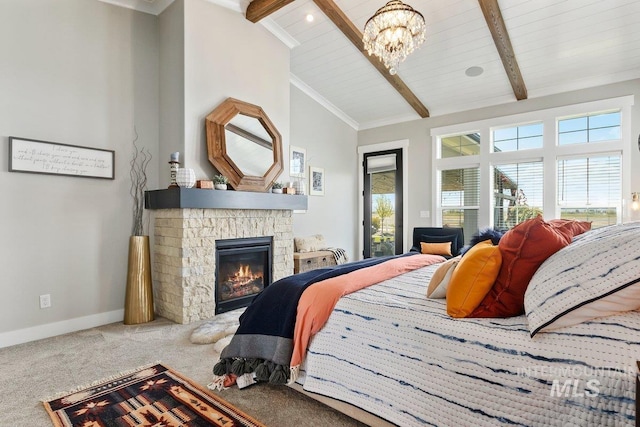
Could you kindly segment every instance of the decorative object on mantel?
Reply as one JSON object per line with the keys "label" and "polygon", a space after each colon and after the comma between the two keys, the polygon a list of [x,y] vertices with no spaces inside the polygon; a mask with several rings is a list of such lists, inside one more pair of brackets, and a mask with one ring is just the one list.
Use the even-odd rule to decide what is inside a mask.
{"label": "decorative object on mantel", "polygon": [[171,154],[169,163],[170,167],[170,183],[169,187],[174,187],[178,186],[177,182],[176,181],[177,175],[177,171],[179,167],[180,164],[179,159],[179,152],[175,152]]}
{"label": "decorative object on mantel", "polygon": [[309,166],[309,195],[317,195],[324,196],[325,181],[324,170],[325,169],[317,167]]}
{"label": "decorative object on mantel", "polygon": [[266,192],[271,184],[283,171],[281,135],[263,110],[258,106],[229,97],[206,117],[207,151],[209,160],[215,169],[227,177],[232,188],[236,190],[260,192]]}
{"label": "decorative object on mantel", "polygon": [[288,194],[295,195],[296,193],[296,189],[291,185],[282,189],[284,194]]}
{"label": "decorative object on mantel", "polygon": [[139,149],[137,145],[138,135],[134,128],[135,136],[133,143],[133,154],[130,163],[130,172],[131,182],[130,193],[133,199],[133,215],[132,234],[129,241],[128,264],[127,279],[125,301],[124,324],[136,324],[148,322],[154,319],[154,311],[151,270],[149,236],[144,234],[144,208],[145,192],[147,181],[146,169],[152,158],[151,153],[143,147]]}
{"label": "decorative object on mantel", "polygon": [[176,174],[176,182],[179,187],[187,188],[191,188],[195,185],[196,181],[195,173],[193,169],[189,168],[178,168]]}
{"label": "decorative object on mantel", "polygon": [[370,56],[375,54],[389,70],[391,75],[395,75],[399,65],[411,53],[424,42],[426,29],[424,17],[410,6],[398,0],[392,0],[380,9],[366,22],[363,33],[363,40],[364,48]]}
{"label": "decorative object on mantel", "polygon": [[295,189],[296,190],[296,194],[304,195],[306,194],[305,181],[303,177],[296,177],[292,183],[292,185]]}
{"label": "decorative object on mantel", "polygon": [[213,180],[215,189],[220,190],[227,190],[227,188],[228,178],[221,174],[219,174],[214,176]]}
{"label": "decorative object on mantel", "polygon": [[283,184],[280,182],[274,182],[272,186],[271,192],[273,193],[282,194],[283,192]]}
{"label": "decorative object on mantel", "polygon": [[196,188],[207,189],[212,189],[214,188],[213,181],[211,180],[197,180],[196,183]]}

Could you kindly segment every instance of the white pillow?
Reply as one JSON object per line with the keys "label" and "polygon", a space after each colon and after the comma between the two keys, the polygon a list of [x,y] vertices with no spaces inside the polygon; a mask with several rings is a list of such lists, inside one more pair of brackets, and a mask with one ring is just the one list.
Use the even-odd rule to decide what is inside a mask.
{"label": "white pillow", "polygon": [[326,247],[325,241],[323,235],[318,234],[313,236],[303,237],[294,237],[295,251],[301,253],[318,251]]}
{"label": "white pillow", "polygon": [[568,245],[547,259],[534,274],[525,293],[524,302],[530,333],[532,337],[537,333],[577,324],[594,318],[612,315],[640,308],[640,221],[625,224],[610,226],[592,230],[581,235]]}
{"label": "white pillow", "polygon": [[436,299],[442,299],[446,298],[447,289],[452,275],[455,268],[458,264],[462,256],[457,256],[441,264],[434,272],[429,283],[427,291],[427,298]]}

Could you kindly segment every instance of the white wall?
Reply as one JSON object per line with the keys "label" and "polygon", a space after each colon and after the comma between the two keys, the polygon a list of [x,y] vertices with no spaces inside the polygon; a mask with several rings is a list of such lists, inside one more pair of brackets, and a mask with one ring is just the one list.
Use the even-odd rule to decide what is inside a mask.
{"label": "white wall", "polygon": [[[158,49],[157,18],[97,1],[77,0],[22,0],[0,2],[0,51],[3,57],[0,72],[0,179],[2,186],[0,217],[0,347],[7,341],[7,331],[14,331],[13,337],[32,339],[39,336],[30,334],[38,325],[49,324],[48,333],[64,332],[66,321],[83,317],[85,327],[121,318],[125,292],[128,239],[131,233],[131,199],[129,195],[129,161],[135,124],[140,143],[158,155]],[[13,136],[115,150],[115,180],[105,180],[8,172],[8,136]],[[51,294],[52,308],[39,309],[40,294]],[[157,184],[156,168],[150,168],[150,183]]]}
{"label": "white wall", "polygon": [[[631,163],[632,167],[630,187],[632,191],[640,191],[640,169],[636,166],[640,164],[640,153],[636,148],[635,142],[640,132],[640,79],[593,88],[505,104],[497,106],[417,120],[404,123],[360,131],[358,135],[358,146],[404,139],[410,139],[409,154],[409,180],[411,184],[408,205],[409,214],[407,227],[410,231],[417,226],[432,226],[433,211],[430,218],[419,218],[419,211],[431,211],[432,201],[432,184],[434,177],[432,171],[432,143],[430,135],[430,129],[454,124],[463,123],[549,108],[627,95],[635,95],[635,104],[632,108],[632,132],[633,146]],[[631,196],[624,194],[625,199]]]}
{"label": "white wall", "polygon": [[[308,165],[324,168],[325,174],[325,196],[308,196],[308,209],[306,213],[294,213],[294,236],[307,236],[322,233],[328,246],[344,248],[347,252],[350,260],[360,259],[356,256],[358,225],[358,158],[356,150],[357,132],[293,85],[291,91],[291,144],[306,150]],[[309,184],[307,167],[306,176],[306,186],[308,192]]]}

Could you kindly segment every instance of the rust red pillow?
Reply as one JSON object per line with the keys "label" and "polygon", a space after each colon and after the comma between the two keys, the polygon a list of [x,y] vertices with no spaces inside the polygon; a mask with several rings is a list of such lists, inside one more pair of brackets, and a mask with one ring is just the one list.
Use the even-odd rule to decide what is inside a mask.
{"label": "rust red pillow", "polygon": [[507,232],[501,239],[498,245],[502,256],[502,264],[494,285],[476,309],[467,317],[509,317],[524,314],[524,295],[530,280],[537,269],[547,258],[570,243],[573,235],[567,230],[544,221],[540,215],[538,217],[522,222]]}
{"label": "rust red pillow", "polygon": [[573,237],[581,234],[587,231],[591,230],[591,222],[587,221],[572,220],[566,219],[553,219],[548,221],[551,225],[561,230],[561,231],[569,233]]}

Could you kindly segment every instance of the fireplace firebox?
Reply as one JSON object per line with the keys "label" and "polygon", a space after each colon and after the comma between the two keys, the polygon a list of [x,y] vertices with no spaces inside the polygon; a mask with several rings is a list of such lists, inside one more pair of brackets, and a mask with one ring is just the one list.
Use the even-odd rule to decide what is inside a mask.
{"label": "fireplace firebox", "polygon": [[215,314],[221,313],[247,306],[255,296],[272,282],[272,237],[258,237],[254,238],[223,239],[216,241],[216,245]]}

